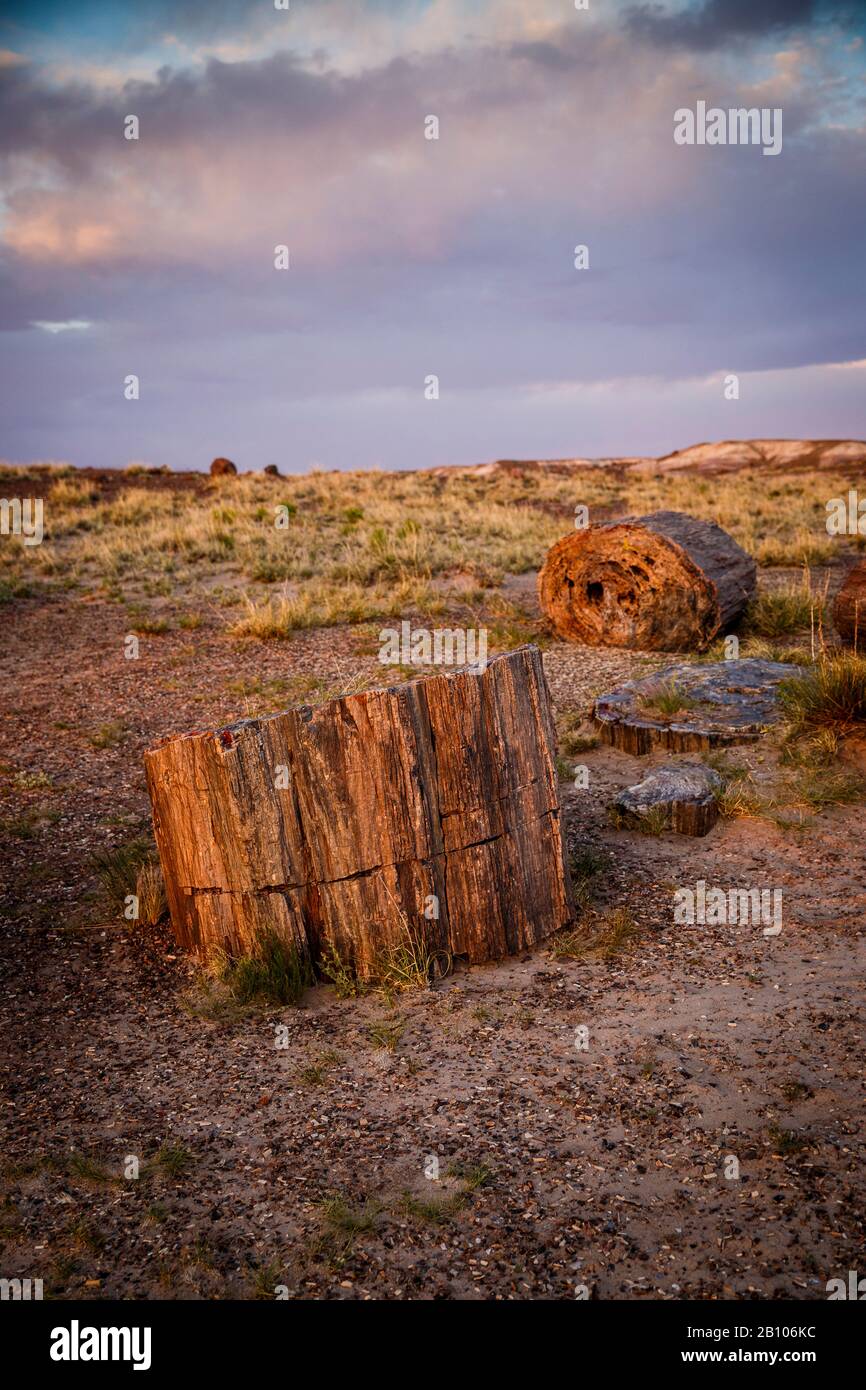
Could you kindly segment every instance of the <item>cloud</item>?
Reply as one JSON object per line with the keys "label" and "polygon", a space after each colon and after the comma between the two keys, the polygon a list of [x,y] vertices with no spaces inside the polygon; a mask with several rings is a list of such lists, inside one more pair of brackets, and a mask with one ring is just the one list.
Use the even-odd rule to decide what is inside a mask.
{"label": "cloud", "polygon": [[32,326],[52,334],[57,334],[68,331],[81,331],[89,329],[93,325],[89,320],[50,321],[34,320]]}
{"label": "cloud", "polygon": [[626,24],[637,37],[660,45],[707,50],[717,48],[734,40],[747,40],[778,36],[782,32],[806,28],[821,21],[842,21],[854,19],[854,5],[846,0],[706,0],[702,3],[673,11],[656,3],[635,5],[626,12]]}
{"label": "cloud", "polygon": [[[243,262],[249,275],[272,274],[273,246],[286,243],[301,271],[386,257],[442,262],[484,229],[493,259],[501,247],[537,232],[539,207],[554,226],[580,204],[582,222],[639,214],[669,198],[684,197],[697,168],[677,159],[671,136],[672,112],[706,80],[684,62],[660,72],[656,54],[615,32],[568,28],[553,42],[521,42],[397,59],[355,75],[311,70],[290,52],[231,64],[211,59],[201,71],[163,69],[153,80],[128,82],[119,93],[77,85],[46,86],[39,68],[14,69],[0,76],[0,156],[7,183],[5,245],[23,259],[63,265],[187,266],[231,275]],[[140,140],[123,139],[124,118],[132,113],[140,120]],[[433,112],[440,120],[440,140],[424,139],[424,119]],[[786,142],[798,114],[786,110]],[[790,76],[780,68],[777,77],[790,93]],[[624,101],[621,73],[627,73],[629,99]]]}
{"label": "cloud", "polygon": [[[589,452],[581,432],[592,416],[596,453],[688,444],[692,428],[658,437],[663,409],[648,405],[649,384],[736,370],[756,383],[768,372],[824,390],[824,377],[790,375],[812,364],[864,358],[866,330],[854,285],[866,221],[866,139],[862,115],[862,56],[791,35],[780,51],[751,50],[728,68],[706,45],[665,46],[622,22],[623,11],[561,23],[562,3],[469,5],[452,0],[413,11],[379,9],[371,31],[358,19],[362,7],[323,5],[323,30],[346,16],[338,61],[296,50],[260,54],[255,31],[240,30],[234,57],[200,56],[140,78],[57,81],[57,68],[34,62],[0,67],[0,168],[6,188],[0,247],[0,330],[13,337],[10,448],[21,454],[88,454],[101,460],[142,456],[177,465],[216,455],[330,465],[445,461],[513,450],[503,437],[506,422],[524,451]],[[673,144],[673,112],[701,97],[722,105],[784,105],[785,150],[773,161],[751,148],[680,148]],[[403,52],[371,53],[370,32],[394,33],[407,22]],[[568,384],[548,428],[536,382]],[[87,322],[99,332],[76,332],[68,353],[46,339],[53,327]],[[442,400],[425,412],[422,382],[431,371],[442,377]],[[129,371],[141,376],[141,400],[130,406],[121,383]],[[38,401],[61,351],[49,418]],[[274,269],[274,247],[289,244],[291,270]],[[590,246],[590,270],[573,268],[576,243]],[[124,117],[139,116],[140,140],[123,140]],[[440,117],[440,141],[424,140],[424,118]],[[772,411],[756,433],[789,433]],[[739,420],[759,421],[759,404],[742,400]],[[612,433],[602,441],[603,396]],[[827,406],[811,401],[826,433]],[[623,409],[638,412],[626,430]]]}

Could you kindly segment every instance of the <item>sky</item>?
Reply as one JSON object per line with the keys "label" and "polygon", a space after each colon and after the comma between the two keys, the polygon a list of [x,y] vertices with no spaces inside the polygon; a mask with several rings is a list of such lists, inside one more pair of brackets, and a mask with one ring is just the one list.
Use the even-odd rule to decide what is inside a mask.
{"label": "sky", "polygon": [[[107,468],[137,463],[199,469],[222,454],[244,469],[414,468],[494,459],[662,454],[700,441],[752,437],[866,438],[866,4],[852,0],[587,0],[389,0],[194,0],[5,0],[0,23],[0,454],[13,461],[55,460]],[[676,144],[675,112],[698,106],[782,110],[782,152],[766,157],[759,145]],[[289,247],[289,269],[275,269],[275,247]],[[138,117],[138,140],[123,138],[127,116]],[[588,266],[575,268],[575,246],[587,246]],[[128,377],[138,377],[138,399],[126,399]],[[435,115],[439,139],[424,138]]]}

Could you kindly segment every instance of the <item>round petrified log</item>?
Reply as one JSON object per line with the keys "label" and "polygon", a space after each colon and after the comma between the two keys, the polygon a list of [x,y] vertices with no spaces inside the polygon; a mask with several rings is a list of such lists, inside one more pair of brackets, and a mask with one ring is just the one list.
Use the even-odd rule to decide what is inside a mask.
{"label": "round petrified log", "polygon": [[836,629],[843,640],[861,650],[866,650],[866,561],[860,561],[848,574],[836,597],[833,607],[833,619]]}
{"label": "round petrified log", "polygon": [[645,650],[687,650],[702,647],[739,616],[756,588],[756,564],[720,526],[681,513],[663,510],[651,514],[576,530],[551,547],[538,580],[540,603],[561,638],[594,646],[626,647]]}
{"label": "round petrified log", "polygon": [[223,457],[218,457],[213,460],[210,466],[210,474],[214,477],[235,475],[237,472],[237,466],[230,460]]}

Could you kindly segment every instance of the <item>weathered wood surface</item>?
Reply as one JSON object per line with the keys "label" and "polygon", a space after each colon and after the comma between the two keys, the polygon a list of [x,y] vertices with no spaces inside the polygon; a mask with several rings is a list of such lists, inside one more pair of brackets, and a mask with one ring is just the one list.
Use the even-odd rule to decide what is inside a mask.
{"label": "weathered wood surface", "polygon": [[[638,680],[631,681],[595,701],[594,720],[606,743],[633,755],[645,755],[658,747],[677,753],[707,752],[716,747],[752,741],[778,720],[777,687],[782,679],[799,674],[802,668],[783,663],[751,658],[713,663],[683,663]],[[653,703],[660,693],[680,692],[686,702],[682,710],[666,716]]]}
{"label": "weathered wood surface", "polygon": [[722,779],[716,771],[702,763],[682,762],[663,766],[647,772],[641,782],[620,792],[612,805],[620,825],[640,827],[660,816],[663,820],[665,829],[692,836],[704,836],[715,826],[719,815],[718,794],[722,787]]}
{"label": "weathered wood surface", "polygon": [[866,561],[860,561],[849,572],[836,596],[832,611],[833,621],[839,635],[847,643],[855,647],[858,652],[866,652]]}
{"label": "weathered wood surface", "polygon": [[174,932],[184,946],[204,956],[218,946],[235,955],[254,950],[261,933],[274,929],[315,962],[329,946],[361,976],[374,975],[383,951],[405,942],[407,931],[428,946],[479,963],[534,945],[572,918],[570,883],[564,863],[549,697],[538,648],[526,647],[492,660],[483,673],[463,671],[343,697],[317,708],[301,707],[212,731],[169,739],[145,754],[146,774]]}
{"label": "weathered wood surface", "polygon": [[719,526],[675,511],[660,511],[644,516],[575,530],[554,544],[548,554],[538,580],[540,604],[561,638],[594,646],[628,647],[639,650],[700,650],[738,617],[756,589],[756,562]]}

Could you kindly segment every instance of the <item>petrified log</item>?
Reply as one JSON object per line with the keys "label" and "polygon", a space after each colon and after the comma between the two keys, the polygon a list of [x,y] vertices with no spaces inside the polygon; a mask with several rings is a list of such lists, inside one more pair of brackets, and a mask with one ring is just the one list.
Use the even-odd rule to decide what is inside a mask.
{"label": "petrified log", "polygon": [[753,741],[779,719],[778,686],[782,680],[802,673],[799,666],[753,658],[715,663],[684,663],[667,668],[651,676],[630,681],[595,702],[594,719],[605,741],[622,751],[639,756],[661,747],[673,752],[706,752],[715,747]]}
{"label": "petrified log", "polygon": [[837,595],[833,607],[833,622],[840,636],[845,642],[853,645],[859,650],[866,650],[866,561],[860,561],[848,574]]}
{"label": "petrified log", "polygon": [[210,469],[210,475],[216,477],[237,475],[237,466],[230,460],[223,457],[217,457],[211,462]]}
{"label": "petrified log", "polygon": [[716,524],[673,511],[659,512],[573,531],[552,545],[538,579],[540,604],[560,637],[585,644],[672,651],[702,648],[738,617],[756,588],[756,563],[729,535]]}
{"label": "petrified log", "polygon": [[212,731],[168,739],[145,754],[146,774],[174,932],[181,944],[205,957],[217,946],[234,955],[254,952],[262,932],[276,932],[314,963],[329,949],[361,977],[375,975],[384,953],[410,941],[478,963],[531,947],[572,918],[570,883],[564,863],[548,691],[538,648],[527,646],[493,660],[482,673],[463,671],[340,698],[317,708],[304,706]]}
{"label": "petrified log", "polygon": [[622,791],[614,800],[613,807],[617,819],[622,826],[644,828],[650,825],[693,836],[705,836],[717,822],[719,812],[717,794],[722,786],[722,779],[716,771],[702,763],[683,762],[657,768],[647,773],[641,782]]}

